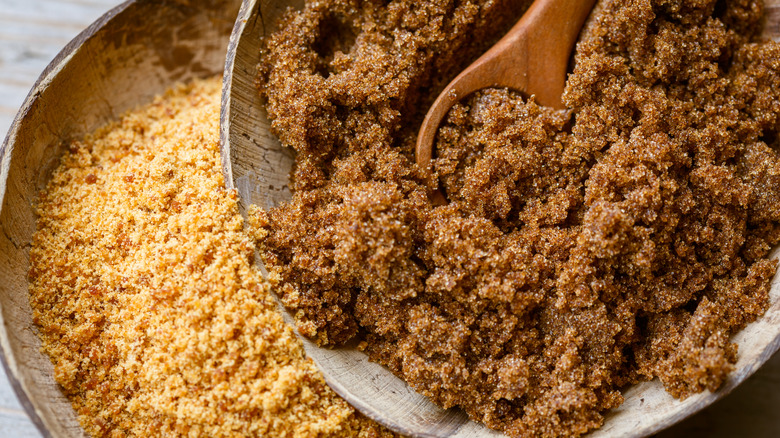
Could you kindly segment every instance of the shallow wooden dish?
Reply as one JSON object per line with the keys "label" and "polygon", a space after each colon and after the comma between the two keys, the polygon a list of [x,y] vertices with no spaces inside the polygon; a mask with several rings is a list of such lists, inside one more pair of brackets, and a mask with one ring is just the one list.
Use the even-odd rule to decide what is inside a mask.
{"label": "shallow wooden dish", "polygon": [[[276,18],[287,7],[301,7],[301,0],[245,0],[233,35],[226,65],[223,93],[221,130],[223,169],[228,187],[238,189],[242,213],[252,203],[267,209],[290,198],[287,178],[293,162],[293,154],[282,147],[272,134],[263,103],[255,90],[253,80],[259,58],[258,46],[263,35],[269,32]],[[363,354],[348,348],[322,349],[304,340],[306,351],[318,365],[333,389],[368,416],[403,434],[422,437],[484,437],[500,435],[468,420],[461,411],[440,409],[412,390],[402,381],[377,364],[370,363]],[[623,405],[609,413],[603,427],[591,433],[590,437],[642,437],[660,431],[704,408],[727,394],[765,363],[780,348],[780,278],[776,274],[771,289],[771,307],[763,318],[748,327],[732,339],[739,344],[739,359],[735,370],[720,390],[715,393],[704,392],[682,401],[676,400],[666,393],[658,380],[642,383],[626,390]],[[766,0],[767,22],[765,34],[772,36],[780,35],[780,0]],[[779,257],[780,248],[775,248],[772,257]]]}
{"label": "shallow wooden dish", "polygon": [[223,68],[228,39],[240,5],[239,0],[130,0],[108,12],[65,47],[39,78],[18,114],[0,151],[0,195],[3,199],[0,222],[0,344],[9,380],[32,421],[45,437],[85,437],[67,398],[63,396],[53,378],[53,365],[42,352],[28,301],[27,276],[31,235],[35,229],[35,218],[32,205],[57,163],[65,141],[80,136],[117,117],[125,111],[147,102],[176,82],[220,73]]}

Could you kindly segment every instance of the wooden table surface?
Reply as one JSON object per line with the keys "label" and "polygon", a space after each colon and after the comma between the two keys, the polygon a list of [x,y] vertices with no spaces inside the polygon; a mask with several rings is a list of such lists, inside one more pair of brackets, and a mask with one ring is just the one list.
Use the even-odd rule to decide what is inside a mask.
{"label": "wooden table surface", "polygon": [[[0,135],[4,137],[12,121],[33,83],[48,63],[65,44],[99,16],[120,2],[116,0],[0,0]],[[755,375],[723,400],[695,416],[658,435],[664,438],[702,436],[718,438],[743,437],[772,438],[780,436],[780,355],[776,355]],[[4,372],[0,366],[0,438],[39,438],[40,434],[28,419],[10,387]]]}

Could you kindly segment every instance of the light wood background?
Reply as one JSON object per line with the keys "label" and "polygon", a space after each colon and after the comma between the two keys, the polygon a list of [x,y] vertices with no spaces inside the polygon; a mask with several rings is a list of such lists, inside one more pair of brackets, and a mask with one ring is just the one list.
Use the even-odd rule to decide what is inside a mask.
{"label": "light wood background", "polygon": [[[0,136],[4,137],[17,111],[37,77],[60,49],[90,23],[119,2],[118,0],[0,0]],[[702,436],[718,438],[739,437],[774,438],[780,435],[780,354],[776,356],[755,375],[723,400],[697,415],[658,435],[663,438],[694,437]],[[0,438],[40,438],[40,434],[28,419],[10,387],[4,372],[0,366]]]}

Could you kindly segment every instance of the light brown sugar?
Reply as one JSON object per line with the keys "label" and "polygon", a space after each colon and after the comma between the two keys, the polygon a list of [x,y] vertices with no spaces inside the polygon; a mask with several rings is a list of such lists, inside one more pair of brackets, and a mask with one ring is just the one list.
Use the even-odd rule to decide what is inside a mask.
{"label": "light brown sugar", "polygon": [[284,324],[268,288],[253,265],[254,248],[243,231],[243,221],[237,210],[235,194],[225,190],[219,164],[218,137],[220,78],[215,78],[180,86],[86,138],[72,143],[38,204],[39,219],[31,253],[31,302],[44,345],[55,366],[55,378],[71,401],[85,430],[94,437],[232,437],[255,436],[292,437],[377,437],[393,435],[362,416],[330,390],[289,327]]}

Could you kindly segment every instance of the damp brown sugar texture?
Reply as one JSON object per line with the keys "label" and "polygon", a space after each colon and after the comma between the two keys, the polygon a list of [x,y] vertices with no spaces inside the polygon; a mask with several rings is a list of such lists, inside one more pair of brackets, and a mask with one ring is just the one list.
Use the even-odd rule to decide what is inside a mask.
{"label": "damp brown sugar texture", "polygon": [[39,218],[31,252],[30,300],[46,353],[55,365],[55,378],[71,402],[84,429],[93,437],[232,437],[243,436],[294,437],[380,437],[392,435],[360,415],[329,389],[311,361],[305,358],[300,342],[284,323],[269,290],[253,264],[253,245],[243,230],[243,220],[237,210],[235,193],[225,190],[219,163],[218,138],[220,79],[216,78],[174,88],[147,106],[130,113],[84,139],[72,142],[37,205]]}
{"label": "damp brown sugar texture", "polygon": [[253,211],[255,237],[284,304],[295,313],[299,330],[323,345],[335,345],[357,339],[361,349],[442,407],[462,406],[471,418],[513,436],[577,436],[602,425],[605,411],[622,403],[621,388],[657,377],[671,394],[680,399],[704,390],[716,390],[727,377],[740,353],[729,337],[765,312],[776,263],[768,254],[780,241],[780,145],[777,132],[780,103],[780,45],[759,39],[764,5],[757,1],[602,1],[580,39],[564,95],[565,111],[551,111],[512,91],[491,88],[467,97],[452,109],[438,132],[431,172],[449,202],[434,206],[427,197],[432,189],[414,163],[413,147],[424,113],[444,84],[471,60],[481,41],[493,41],[505,15],[514,21],[523,9],[500,1],[374,2],[331,0],[310,3],[302,11],[290,13],[264,42],[259,81],[275,134],[297,153],[291,201],[273,209]]}

